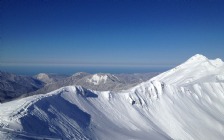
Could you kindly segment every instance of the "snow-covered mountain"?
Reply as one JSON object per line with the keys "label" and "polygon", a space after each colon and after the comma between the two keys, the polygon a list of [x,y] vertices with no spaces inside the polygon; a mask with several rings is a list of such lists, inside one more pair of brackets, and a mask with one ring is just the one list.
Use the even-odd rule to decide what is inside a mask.
{"label": "snow-covered mountain", "polygon": [[186,85],[186,84],[195,82],[198,83],[201,81],[202,82],[224,82],[224,77],[223,79],[224,72],[223,70],[224,68],[222,60],[218,58],[214,60],[210,60],[205,57],[205,56],[198,54],[189,59],[184,63],[180,65],[169,71],[165,72],[154,78],[151,80],[161,80],[167,83],[171,84],[182,85]]}
{"label": "snow-covered mountain", "polygon": [[[80,86],[70,86],[64,87],[46,94],[36,95],[6,103],[0,105],[0,139],[27,139],[31,138],[40,139],[118,139],[152,139],[161,140],[165,139],[198,140],[224,140],[224,64],[220,59],[210,60],[201,55],[195,55],[184,63],[147,81],[126,90],[120,91],[96,91],[88,90]],[[105,78],[96,78],[103,82]]]}
{"label": "snow-covered mountain", "polygon": [[0,71],[0,102],[5,102],[3,101],[11,100],[18,97],[23,94],[31,92],[39,89],[43,87],[44,85],[44,83],[39,80],[34,78],[30,76],[22,76]]}

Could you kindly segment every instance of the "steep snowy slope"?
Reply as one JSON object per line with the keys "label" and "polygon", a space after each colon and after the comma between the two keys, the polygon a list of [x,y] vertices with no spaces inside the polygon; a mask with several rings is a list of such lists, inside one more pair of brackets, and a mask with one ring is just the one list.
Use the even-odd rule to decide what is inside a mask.
{"label": "steep snowy slope", "polygon": [[1,116],[1,131],[6,132],[11,132],[7,130],[12,130],[15,132],[11,136],[12,138],[24,136],[24,137],[32,135],[34,138],[38,136],[39,137],[71,139],[75,138],[76,139],[123,139],[132,138],[143,139],[147,137],[155,139],[165,139],[170,138],[158,128],[154,128],[154,124],[140,114],[138,112],[129,101],[128,93],[115,94],[107,92],[94,92],[75,86],[68,86],[70,87],[65,87],[53,92],[41,96],[39,95],[26,98],[12,102],[2,104],[0,112]]}
{"label": "steep snowy slope", "polygon": [[224,139],[224,82],[223,78],[224,74],[224,63],[219,59],[209,60],[204,56],[197,54],[189,59],[184,63],[180,65],[175,68],[161,74],[153,78],[147,82],[143,83],[133,89],[136,92],[135,99],[140,102],[140,104],[148,106],[148,101],[142,95],[150,93],[151,99],[157,99],[158,101],[156,107],[158,110],[148,113],[153,116],[157,119],[150,119],[154,122],[164,131],[171,137],[175,139],[204,139],[202,140],[209,139]]}
{"label": "steep snowy slope", "polygon": [[220,140],[224,140],[224,83],[223,79],[224,65],[221,60],[209,60],[201,55],[195,55],[187,61],[179,66],[171,70],[161,74],[146,82],[140,84],[130,89],[118,92],[111,92],[109,91],[103,92],[87,90],[79,86],[68,86],[43,95],[37,95],[6,103],[0,105],[0,138],[11,139],[40,138],[53,139],[157,139],[155,140],[166,139],[197,140],[212,140],[210,139]]}

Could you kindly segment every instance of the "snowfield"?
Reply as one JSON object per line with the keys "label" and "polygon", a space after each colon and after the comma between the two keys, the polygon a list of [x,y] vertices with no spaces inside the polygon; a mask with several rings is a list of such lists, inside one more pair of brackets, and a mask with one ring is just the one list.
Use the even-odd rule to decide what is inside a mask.
{"label": "snowfield", "polygon": [[100,83],[101,82],[106,83],[106,81],[108,77],[107,75],[101,75],[95,74],[91,77],[93,78],[88,79],[88,82],[93,83],[95,85],[99,85]]}
{"label": "snowfield", "polygon": [[[128,139],[147,140],[145,139],[162,140],[168,140],[172,139],[179,140],[224,140],[224,64],[221,59],[210,60],[201,55],[195,55],[182,64],[149,80],[127,90],[117,92],[107,91],[102,92],[85,89],[80,86],[67,86],[46,94],[32,96],[6,103],[0,104],[0,139],[72,139],[83,140],[87,139],[112,140],[116,139],[121,140]],[[105,81],[105,77],[93,77],[93,81],[97,83],[102,80]]]}

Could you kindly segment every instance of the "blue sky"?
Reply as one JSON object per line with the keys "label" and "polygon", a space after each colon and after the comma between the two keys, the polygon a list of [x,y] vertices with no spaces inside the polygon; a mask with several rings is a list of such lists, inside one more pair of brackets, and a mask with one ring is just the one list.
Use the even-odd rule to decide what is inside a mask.
{"label": "blue sky", "polygon": [[1,25],[0,56],[0,65],[47,65],[51,64],[58,65],[116,65],[163,65],[172,66],[181,63],[193,55],[199,53],[213,59],[218,57],[224,60],[224,1],[220,0],[147,0],[48,0],[3,0],[1,3],[1,16],[0,21]]}

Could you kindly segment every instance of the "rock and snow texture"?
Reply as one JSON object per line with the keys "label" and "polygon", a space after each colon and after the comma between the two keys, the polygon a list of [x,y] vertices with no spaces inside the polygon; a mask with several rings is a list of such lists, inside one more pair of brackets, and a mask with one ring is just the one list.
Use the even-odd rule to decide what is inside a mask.
{"label": "rock and snow texture", "polygon": [[10,100],[11,100],[20,96],[23,94],[27,93],[32,92],[41,88],[44,86],[44,83],[41,81],[30,76],[22,76],[9,73],[3,72],[0,71],[0,102],[4,102]]}
{"label": "rock and snow texture", "polygon": [[64,75],[54,74],[40,73],[34,76],[34,77],[39,80],[45,83],[45,84],[49,84],[60,81],[68,77],[69,76]]}
{"label": "rock and snow texture", "polygon": [[5,72],[0,71],[0,102],[4,102],[12,100],[21,96],[23,96],[31,92],[37,91],[38,90],[42,88],[48,84],[60,81],[66,78],[67,76],[64,75],[52,74],[41,73],[35,76],[27,76],[17,75]]}
{"label": "rock and snow texture", "polygon": [[42,139],[118,139],[152,139],[161,140],[165,139],[198,140],[212,140],[210,139],[220,140],[224,140],[224,83],[223,79],[224,65],[220,59],[210,60],[201,55],[196,55],[184,63],[177,67],[161,74],[149,80],[127,90],[118,92],[112,91],[94,91],[85,89],[80,86],[70,86],[64,87],[44,95],[36,95],[6,103],[0,105],[0,138],[7,139],[27,139],[31,138]]}

